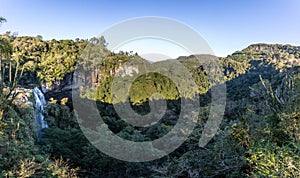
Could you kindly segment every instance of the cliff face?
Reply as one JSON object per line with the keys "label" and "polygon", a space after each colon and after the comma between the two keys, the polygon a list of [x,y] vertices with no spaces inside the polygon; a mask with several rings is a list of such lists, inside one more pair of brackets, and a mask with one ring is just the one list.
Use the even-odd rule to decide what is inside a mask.
{"label": "cliff face", "polygon": [[295,66],[299,66],[300,64],[300,46],[285,45],[277,44],[253,44],[255,45],[251,45],[248,47],[239,52],[233,54],[233,55],[238,54],[247,55],[251,55],[258,58],[266,60],[274,64],[277,64],[279,68],[280,67],[284,67],[284,66],[288,67]]}
{"label": "cliff face", "polygon": [[[209,64],[213,60],[219,60],[224,74],[223,78],[219,76],[218,80],[229,81],[239,76],[243,78],[250,76],[249,81],[257,82],[257,77],[261,75],[270,77],[274,72],[273,70],[277,70],[281,72],[287,68],[290,68],[294,66],[300,66],[300,47],[296,46],[276,44],[253,44],[242,50],[234,53],[224,58],[219,58],[214,56],[202,55],[180,56],[177,60],[187,67],[195,79],[196,82],[199,86],[199,91],[203,94],[212,86],[207,79],[207,74],[214,73],[209,66],[214,64]],[[137,74],[142,70],[137,66],[142,66],[145,64],[145,60],[140,58],[137,56],[115,55],[114,56],[110,56],[103,59],[103,63],[92,70],[81,74],[71,73],[65,75],[63,80],[54,83],[50,89],[46,93],[46,98],[48,99],[52,97],[57,100],[60,100],[64,98],[69,98],[69,103],[71,103],[71,89],[73,77],[78,82],[78,86],[89,83],[102,88],[101,93],[108,92],[109,83],[114,76],[121,77],[131,77]],[[197,63],[198,58],[202,59],[203,63],[201,66],[198,61]],[[146,93],[142,92],[139,94],[143,95]],[[162,88],[167,88],[167,86],[162,86]],[[110,95],[109,93],[102,95]]]}
{"label": "cliff face", "polygon": [[[134,74],[138,74],[139,72],[139,71],[138,67],[133,66],[129,66],[125,65],[124,66],[120,66],[115,72],[116,75],[122,77],[129,76],[133,76]],[[113,75],[112,71],[111,74],[112,75]]]}
{"label": "cliff face", "polygon": [[300,46],[285,45],[281,44],[270,44],[261,43],[257,44],[253,44],[242,50],[242,51],[247,52],[247,51],[254,52],[274,52],[285,51],[289,53],[296,53],[300,51]]}
{"label": "cliff face", "polygon": [[73,73],[69,73],[63,78],[64,79],[54,83],[51,87],[47,87],[47,88],[44,92],[46,100],[50,100],[48,99],[53,98],[56,100],[60,100],[59,101],[63,99],[64,98],[68,98],[68,104],[71,105],[72,99],[72,87],[73,77]]}

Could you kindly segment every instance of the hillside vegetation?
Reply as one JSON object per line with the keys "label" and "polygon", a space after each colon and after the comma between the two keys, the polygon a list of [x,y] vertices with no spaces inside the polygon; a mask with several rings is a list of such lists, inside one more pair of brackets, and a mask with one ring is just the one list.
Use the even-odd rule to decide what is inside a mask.
{"label": "hillside vegetation", "polygon": [[[42,40],[42,36],[32,37],[17,37],[7,33],[0,36],[0,92],[0,175],[6,177],[154,177],[300,177],[300,77],[298,65],[300,64],[300,47],[276,44],[254,44],[223,58],[207,55],[195,55],[173,59],[186,67],[197,87],[190,87],[191,92],[179,92],[180,85],[184,86],[185,82],[180,82],[179,87],[174,81],[183,80],[175,64],[171,78],[158,72],[149,72],[139,76],[134,80],[130,79],[145,70],[140,66],[151,65],[137,54],[125,52],[114,53],[106,49],[107,43],[103,37],[86,40]],[[193,99],[196,95],[200,96],[200,112],[197,125],[186,142],[172,153],[158,160],[142,163],[134,163],[122,161],[109,157],[95,148],[84,136],[75,117],[70,90],[61,89],[69,85],[73,79],[80,79],[84,85],[78,89],[80,97],[86,101],[95,100],[102,118],[112,132],[122,138],[134,141],[147,141],[159,138],[168,133],[176,123],[181,110],[180,106],[182,99]],[[198,146],[199,139],[210,113],[212,88],[226,83],[227,97],[225,115],[215,137],[203,148]],[[121,119],[114,109],[114,105],[122,105],[125,100],[129,99],[132,108],[138,113],[144,115],[150,112],[149,101],[163,99],[167,100],[167,111],[159,122],[148,127],[135,127]],[[43,130],[42,140],[37,143],[34,125],[33,105],[21,101],[17,96],[23,95],[33,103],[33,95],[21,89],[40,85],[46,85],[49,92],[46,116],[49,128]],[[134,83],[128,88],[129,98],[124,97],[114,101],[111,85],[116,77]],[[14,94],[17,87],[21,87],[20,94]],[[161,62],[162,69],[170,67]],[[214,62],[221,64],[216,70]],[[153,97],[153,93],[160,93],[160,96]],[[121,90],[117,90],[120,96],[124,96]],[[58,90],[62,93],[50,93]],[[91,124],[84,121],[83,125]],[[87,48],[90,44],[94,48]],[[116,82],[116,86],[123,85]]]}

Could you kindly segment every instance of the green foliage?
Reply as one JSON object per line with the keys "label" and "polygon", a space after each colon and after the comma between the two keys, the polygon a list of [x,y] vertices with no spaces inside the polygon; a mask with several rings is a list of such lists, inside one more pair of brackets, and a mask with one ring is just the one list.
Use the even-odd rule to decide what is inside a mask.
{"label": "green foliage", "polygon": [[[79,60],[81,53],[86,46],[88,42],[82,40],[75,42],[72,40],[62,40],[58,41],[54,40],[48,41],[44,41],[39,37],[17,37],[5,35],[2,35],[0,39],[0,54],[8,54],[1,52],[1,49],[4,49],[4,42],[9,42],[11,49],[11,57],[6,55],[4,63],[9,63],[12,67],[11,71],[16,71],[18,66],[22,66],[22,72],[20,70],[19,73],[22,73],[21,77],[20,82],[26,84],[36,83],[40,82],[44,82],[51,86],[55,82],[62,80],[65,75],[74,71],[76,62]],[[4,51],[9,51],[6,47]],[[38,76],[39,80],[36,79]],[[2,71],[2,73],[6,73]]]}
{"label": "green foliage", "polygon": [[[147,74],[137,78],[132,85],[129,92],[130,101],[135,104],[141,104],[147,101],[147,99],[150,100],[154,100],[154,99],[158,100],[160,99],[175,100],[179,99],[179,93],[175,84],[168,78],[164,76],[157,73],[149,73]],[[161,94],[163,98],[153,98],[153,94],[157,94],[155,93]]]}
{"label": "green foliage", "polygon": [[[36,158],[31,158],[33,159],[29,159],[21,160],[19,164],[19,169],[12,171],[7,171],[3,170],[0,174],[1,176],[8,177],[37,177],[58,177],[67,178],[71,177],[73,178],[77,177],[77,173],[75,172],[79,169],[77,168],[74,169],[69,167],[68,163],[60,159],[55,160],[55,162],[47,160],[47,159],[41,162],[41,160],[36,160]],[[40,157],[39,157],[39,159],[45,159]]]}
{"label": "green foliage", "polygon": [[254,145],[249,151],[250,157],[247,159],[251,165],[252,173],[253,176],[262,177],[300,177],[300,145],[293,144],[287,145],[277,146],[276,144],[266,141],[263,142],[259,142]]}
{"label": "green foliage", "polygon": [[[15,99],[11,102],[4,102],[1,97],[0,108],[1,106],[2,115],[0,121],[0,176],[3,177],[68,177],[76,177],[76,169],[70,168],[67,163],[61,159],[58,159],[54,161],[50,160],[48,153],[42,153],[35,144],[36,137],[35,130],[35,120],[33,108],[31,104],[21,102],[17,99]],[[6,91],[2,89],[1,90],[0,96],[7,96]],[[25,95],[22,92],[17,95]],[[4,113],[3,108],[7,108]]]}
{"label": "green foliage", "polygon": [[271,86],[266,85],[262,80],[262,82],[266,90],[268,103],[266,104],[272,109],[272,113],[265,116],[266,120],[266,124],[264,124],[264,128],[259,128],[265,131],[266,136],[259,139],[251,139],[251,145],[248,151],[249,156],[245,156],[250,165],[250,176],[267,177],[299,177],[300,171],[299,166],[300,160],[299,153],[300,149],[299,140],[299,114],[298,110],[299,106],[299,74],[292,74],[296,71],[288,71],[281,80],[281,81],[276,90],[274,91]]}
{"label": "green foliage", "polygon": [[[10,44],[15,38],[8,36],[1,37],[0,40],[0,171],[0,177],[76,177],[76,173],[77,169],[73,169],[68,166],[68,164],[61,159],[56,160],[55,162],[48,159],[48,155],[41,152],[35,144],[36,138],[34,124],[35,122],[34,109],[30,103],[21,101],[18,97],[20,95],[26,98],[26,91],[20,91],[15,88],[22,75],[24,70],[35,70],[34,68],[35,64],[30,61],[26,62],[24,58],[26,51],[24,50],[18,51],[18,46],[13,46]],[[0,16],[0,23],[6,20]],[[6,68],[9,68],[7,73]],[[29,45],[25,47],[30,47]]]}
{"label": "green foliage", "polygon": [[57,128],[53,128],[51,129],[46,129],[44,133],[44,138],[40,144],[45,151],[51,153],[53,157],[58,158],[62,156],[66,159],[70,159],[72,166],[80,166],[81,171],[79,171],[79,175],[83,177],[117,177],[121,174],[125,177],[129,177],[146,176],[152,172],[146,167],[147,163],[129,163],[111,158],[98,150],[87,140],[80,130],[75,129],[71,130],[64,130]]}
{"label": "green foliage", "polygon": [[230,133],[231,136],[236,139],[239,144],[245,146],[245,147],[249,147],[250,145],[249,125],[244,122],[242,123],[238,122],[240,123],[235,123],[230,127],[232,127]]}
{"label": "green foliage", "polygon": [[67,106],[63,103],[59,104],[55,103],[51,102],[53,103],[48,103],[46,107],[47,111],[47,114],[45,118],[46,121],[50,127],[58,127],[62,129],[65,129],[78,128],[78,125],[76,120],[73,114],[70,110],[68,106]]}
{"label": "green foliage", "polygon": [[198,148],[198,141],[199,133],[201,133],[203,126],[197,126],[189,140],[181,147],[182,151],[185,147],[187,149],[181,152],[178,150],[171,154],[168,161],[165,161],[161,164],[153,167],[158,177],[244,177],[247,175],[242,171],[246,166],[246,162],[243,158],[243,156],[245,149],[239,144],[231,138],[229,129],[222,129],[205,148]]}
{"label": "green foliage", "polygon": [[[79,64],[77,69],[82,72],[86,87],[81,89],[81,97],[88,99],[96,100],[98,108],[103,120],[116,135],[124,139],[140,142],[158,139],[168,133],[176,123],[180,109],[180,96],[176,83],[166,76],[154,72],[139,76],[133,82],[130,76],[136,75],[140,69],[135,69],[128,75],[124,71],[137,64],[142,67],[148,63],[136,54],[124,52],[116,53],[111,52],[106,48],[107,44],[104,37],[92,38],[89,42],[77,39],[76,40],[44,41],[41,36],[31,37],[15,37],[8,33],[0,37],[0,171],[0,177],[74,177],[78,175],[82,177],[233,177],[300,177],[300,147],[300,111],[300,101],[299,96],[300,86],[298,70],[295,66],[299,65],[300,52],[299,48],[288,45],[278,45],[256,44],[223,58],[206,55],[194,55],[177,59],[189,71],[197,85],[197,89],[185,87],[193,92],[201,94],[205,101],[204,106],[200,108],[199,123],[187,141],[171,154],[161,159],[145,163],[129,163],[114,159],[100,152],[88,141],[80,130],[73,111],[66,103],[72,102],[65,98],[58,101],[52,98],[48,104],[45,113],[49,128],[43,130],[43,138],[37,146],[35,141],[33,106],[16,100],[18,93],[14,92],[17,83],[28,84],[46,83],[50,85],[58,83],[75,70],[75,65]],[[150,112],[149,101],[154,100],[167,99],[168,110],[159,122],[146,128],[133,127],[121,119],[113,108],[112,84],[115,77],[121,77],[125,81],[131,81],[132,84],[128,90],[131,107],[138,113],[144,115]],[[198,141],[209,115],[210,97],[210,89],[216,85],[226,82],[228,89],[226,115],[217,134],[205,148],[198,148]],[[179,76],[174,66],[170,72],[172,79],[182,79],[188,76]],[[126,96],[120,83],[117,83],[117,90],[122,96]],[[86,126],[93,124],[92,119],[81,123]],[[188,96],[188,92],[184,91],[183,96],[190,99],[194,96]],[[86,118],[95,118],[91,114],[87,112]],[[124,105],[122,97],[117,104]],[[4,18],[0,17],[0,23],[5,22]],[[220,62],[221,66],[217,67],[215,62]],[[185,82],[179,82],[180,87]],[[96,127],[101,125],[91,125]]]}
{"label": "green foliage", "polygon": [[[202,125],[198,126],[187,141],[173,153],[162,159],[144,164],[140,164],[124,163],[108,157],[98,151],[83,138],[82,134],[75,129],[67,130],[59,125],[46,131],[45,147],[49,149],[53,156],[57,158],[61,156],[72,161],[73,166],[78,166],[90,173],[95,175],[114,176],[115,167],[125,176],[141,176],[147,173],[159,177],[239,177],[254,176],[263,177],[274,176],[289,177],[298,176],[299,148],[298,136],[299,132],[298,99],[297,89],[299,87],[295,77],[291,83],[292,74],[288,77],[278,69],[278,63],[269,64],[270,60],[264,57],[270,54],[258,50],[252,51],[247,49],[224,58],[220,58],[221,66],[225,76],[220,76],[210,68],[214,65],[208,62],[199,66],[196,56],[178,59],[191,73],[198,86],[198,93],[209,95],[209,89],[215,85],[227,81],[228,92],[228,103],[226,116],[218,133],[205,148],[198,148],[197,142],[209,114],[208,110],[201,114],[199,120],[203,121]],[[125,139],[135,141],[147,141],[159,138],[171,130],[176,118],[176,114],[181,112],[177,110],[168,111],[173,114],[164,116],[161,122],[147,128],[135,128],[121,120],[115,112],[112,106],[106,103],[112,103],[111,86],[118,69],[127,65],[133,57],[122,53],[116,54],[112,53],[104,57],[91,59],[100,60],[97,75],[87,72],[87,81],[92,81],[93,75],[98,81],[91,86],[84,89],[86,98],[96,100],[103,120],[115,134]],[[139,113],[145,114],[149,111],[148,104],[153,93],[160,93],[169,100],[179,98],[177,88],[168,77],[154,73],[138,76],[132,83],[129,92],[132,108]],[[75,138],[79,138],[82,149],[71,150]],[[124,75],[122,79],[130,81],[128,76]],[[59,121],[60,117],[57,113],[55,120]],[[208,74],[212,74],[214,79],[209,78]],[[176,103],[176,108],[180,107],[180,103]],[[269,172],[274,168],[278,169],[274,172]],[[97,162],[97,165],[92,165],[91,162]],[[210,59],[209,55],[202,58]],[[134,165],[136,169],[130,169]],[[124,173],[125,169],[130,171]],[[266,141],[261,142],[262,138]]]}
{"label": "green foliage", "polygon": [[74,71],[76,62],[76,60],[78,60],[80,56],[80,51],[82,51],[85,46],[86,45],[81,43],[83,42],[77,42],[77,43],[71,40],[62,40],[58,42],[53,40],[45,44],[45,48],[39,50],[44,52],[41,54],[41,58],[38,64],[38,68],[37,75],[42,81],[44,81],[49,84],[62,80],[65,75]]}

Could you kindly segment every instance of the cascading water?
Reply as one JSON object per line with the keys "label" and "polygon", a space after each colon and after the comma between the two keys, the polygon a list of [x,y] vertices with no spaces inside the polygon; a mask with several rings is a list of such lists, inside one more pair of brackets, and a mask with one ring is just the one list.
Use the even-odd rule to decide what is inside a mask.
{"label": "cascading water", "polygon": [[44,119],[44,108],[46,104],[46,101],[44,95],[38,87],[35,87],[33,91],[34,95],[35,103],[35,113],[36,125],[37,137],[39,141],[41,138],[41,133],[42,129],[47,128],[49,127]]}

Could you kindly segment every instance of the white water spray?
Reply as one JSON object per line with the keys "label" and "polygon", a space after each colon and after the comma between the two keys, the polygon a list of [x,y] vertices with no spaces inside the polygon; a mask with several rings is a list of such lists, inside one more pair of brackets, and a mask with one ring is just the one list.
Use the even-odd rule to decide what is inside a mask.
{"label": "white water spray", "polygon": [[33,91],[34,95],[35,103],[35,111],[36,125],[37,137],[39,141],[41,138],[41,133],[42,129],[47,128],[49,127],[44,119],[44,108],[47,102],[46,101],[44,95],[38,87],[35,87]]}

